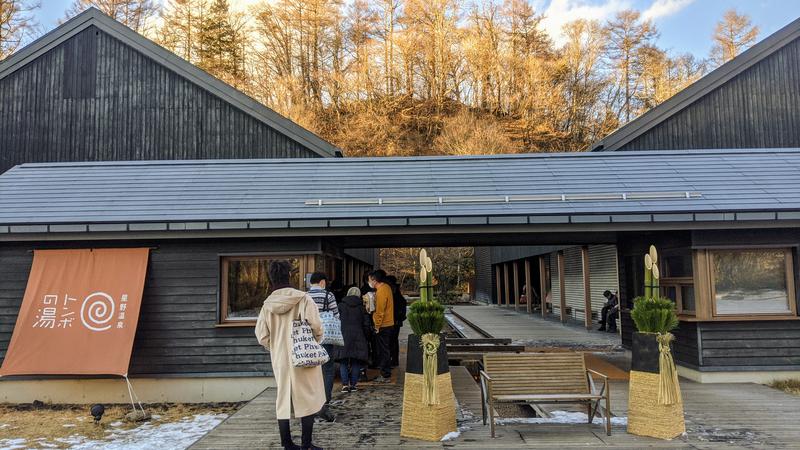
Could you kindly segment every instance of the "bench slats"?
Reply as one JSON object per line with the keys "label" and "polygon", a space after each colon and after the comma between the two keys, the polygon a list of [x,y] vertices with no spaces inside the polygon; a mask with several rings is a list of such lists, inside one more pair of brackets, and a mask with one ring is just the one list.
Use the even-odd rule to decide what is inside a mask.
{"label": "bench slats", "polygon": [[536,401],[559,400],[569,401],[570,400],[595,400],[605,398],[601,395],[585,394],[541,394],[533,395],[519,394],[515,395],[497,395],[493,396],[494,399],[500,401]]}

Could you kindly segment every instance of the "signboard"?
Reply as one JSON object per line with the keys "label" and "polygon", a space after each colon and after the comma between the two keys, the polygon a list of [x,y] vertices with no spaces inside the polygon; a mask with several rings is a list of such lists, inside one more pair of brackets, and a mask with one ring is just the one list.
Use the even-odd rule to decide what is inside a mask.
{"label": "signboard", "polygon": [[104,374],[127,375],[132,346],[138,320],[149,253],[149,248],[110,249],[35,250],[31,271],[10,344],[0,371],[0,375],[30,375],[61,374],[65,375]]}

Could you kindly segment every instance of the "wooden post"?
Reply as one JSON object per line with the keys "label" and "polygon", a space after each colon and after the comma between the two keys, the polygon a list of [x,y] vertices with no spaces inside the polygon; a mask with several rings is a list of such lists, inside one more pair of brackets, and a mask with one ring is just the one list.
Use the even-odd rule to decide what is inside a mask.
{"label": "wooden post", "polygon": [[505,306],[508,306],[510,303],[510,298],[511,292],[509,278],[509,264],[505,262],[504,267],[504,276],[505,298]]}
{"label": "wooden post", "polygon": [[539,259],[540,288],[541,306],[541,314],[543,318],[547,318],[546,290],[547,291],[546,267],[545,256],[541,256],[537,259]]}
{"label": "wooden post", "polygon": [[501,272],[501,264],[495,265],[496,283],[496,301],[497,305],[502,305],[502,295]]}
{"label": "wooden post", "polygon": [[518,310],[518,305],[520,293],[519,290],[519,277],[518,262],[514,261],[513,263],[513,274],[514,290],[513,288],[514,296],[514,307],[515,311]]}
{"label": "wooden post", "polygon": [[557,262],[559,278],[560,298],[559,297],[560,311],[560,318],[561,322],[565,322],[567,318],[566,313],[566,304],[565,281],[565,267],[564,252],[561,250],[557,252]]}
{"label": "wooden post", "polygon": [[585,325],[587,329],[592,329],[592,317],[590,279],[590,271],[589,250],[588,246],[585,245],[581,247],[582,263],[583,285],[584,293],[585,315]]}
{"label": "wooden post", "polygon": [[533,299],[532,290],[533,292],[531,273],[531,264],[530,259],[525,259],[524,267],[525,273],[525,279],[526,293],[525,291],[526,299],[526,310],[529,315],[532,311],[532,297]]}

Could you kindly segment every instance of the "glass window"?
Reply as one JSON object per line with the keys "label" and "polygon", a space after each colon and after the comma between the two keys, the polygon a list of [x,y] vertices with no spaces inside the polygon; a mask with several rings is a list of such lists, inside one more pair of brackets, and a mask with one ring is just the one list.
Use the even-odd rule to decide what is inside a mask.
{"label": "glass window", "polygon": [[693,285],[681,285],[681,308],[680,306],[682,312],[694,312],[696,309],[695,293]]}
{"label": "glass window", "polygon": [[256,319],[266,298],[272,290],[269,280],[268,271],[270,263],[276,260],[288,260],[293,268],[290,278],[290,284],[296,288],[300,289],[300,257],[271,257],[231,257],[223,259],[223,267],[224,283],[222,295],[223,305],[223,321],[251,321]]}
{"label": "glass window", "polygon": [[715,303],[715,314],[720,315],[757,314],[782,314],[791,313],[794,299],[789,298],[790,289],[787,265],[791,264],[789,251],[782,249],[752,249],[754,250],[715,251],[711,254],[713,298]]}
{"label": "glass window", "polygon": [[690,252],[689,254],[681,254],[665,255],[662,262],[659,267],[662,271],[661,278],[679,278],[692,277],[692,260]]}

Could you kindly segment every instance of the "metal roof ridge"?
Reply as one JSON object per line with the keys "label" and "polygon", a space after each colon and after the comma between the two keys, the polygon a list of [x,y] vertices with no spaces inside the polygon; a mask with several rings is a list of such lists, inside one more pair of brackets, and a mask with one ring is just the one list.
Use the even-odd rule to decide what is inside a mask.
{"label": "metal roof ridge", "polygon": [[90,167],[159,166],[211,166],[234,165],[270,165],[293,164],[337,164],[391,162],[406,162],[506,160],[522,159],[526,160],[545,159],[598,158],[600,159],[642,157],[662,158],[673,156],[705,157],[718,155],[727,156],[766,154],[800,154],[800,148],[754,148],[752,149],[712,149],[690,150],[642,150],[619,152],[590,152],[586,151],[570,152],[549,152],[479,155],[442,155],[399,157],[329,158],[318,159],[314,158],[207,159],[187,160],[152,160],[52,162],[25,163],[16,166],[7,172],[25,169],[40,168]]}

